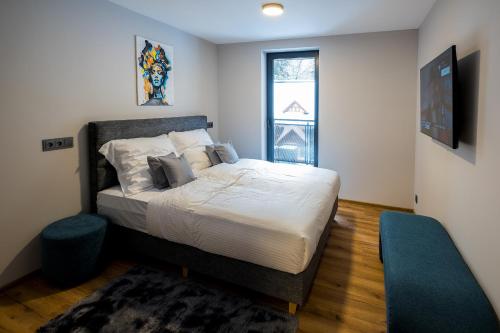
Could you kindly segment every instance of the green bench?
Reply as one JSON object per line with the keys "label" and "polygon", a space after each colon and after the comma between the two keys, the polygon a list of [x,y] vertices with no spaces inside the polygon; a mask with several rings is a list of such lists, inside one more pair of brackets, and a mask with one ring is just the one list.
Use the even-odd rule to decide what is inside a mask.
{"label": "green bench", "polygon": [[429,217],[397,212],[383,212],[380,217],[380,255],[384,265],[385,294],[387,311],[387,323],[388,333],[499,333],[498,319],[489,301],[445,229],[437,220]]}

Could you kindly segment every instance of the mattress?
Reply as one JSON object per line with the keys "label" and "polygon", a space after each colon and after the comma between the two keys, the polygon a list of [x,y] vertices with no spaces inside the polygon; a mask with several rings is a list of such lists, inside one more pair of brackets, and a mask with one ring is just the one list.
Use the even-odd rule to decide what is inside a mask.
{"label": "mattress", "polygon": [[150,199],[146,212],[147,229],[149,234],[175,242],[192,246],[205,251],[233,258],[289,273],[297,274],[305,270],[314,254],[321,235],[328,220],[340,188],[339,175],[334,171],[306,166],[278,164],[258,160],[242,159],[234,164],[220,164],[201,171],[196,180],[177,188],[161,192]]}
{"label": "mattress", "polygon": [[113,223],[174,242],[189,245],[205,251],[257,264],[266,267],[294,274],[302,272],[308,265],[315,251],[320,237],[328,220],[340,188],[340,178],[334,171],[306,166],[278,164],[258,160],[242,159],[234,164],[219,164],[199,172],[195,181],[175,189],[162,190],[152,189],[125,198],[119,185],[99,192],[97,198],[98,212],[110,218]]}

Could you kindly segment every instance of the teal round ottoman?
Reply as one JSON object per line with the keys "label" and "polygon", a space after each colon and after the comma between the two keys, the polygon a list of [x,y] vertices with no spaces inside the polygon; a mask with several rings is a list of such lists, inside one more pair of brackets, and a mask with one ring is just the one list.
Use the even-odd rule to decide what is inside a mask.
{"label": "teal round ottoman", "polygon": [[93,214],[80,214],[75,216],[69,217],[55,222],[47,226],[41,233],[42,253],[42,272],[47,278],[58,285],[67,286],[78,284],[93,276],[97,271],[100,260],[100,256],[106,233],[107,221],[104,217]]}

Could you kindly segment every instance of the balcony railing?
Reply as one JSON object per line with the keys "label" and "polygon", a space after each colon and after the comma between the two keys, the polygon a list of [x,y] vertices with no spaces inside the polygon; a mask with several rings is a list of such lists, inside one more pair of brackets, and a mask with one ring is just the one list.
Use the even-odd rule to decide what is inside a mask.
{"label": "balcony railing", "polygon": [[314,141],[315,125],[314,120],[274,119],[274,161],[276,162],[297,163],[315,165],[315,145]]}

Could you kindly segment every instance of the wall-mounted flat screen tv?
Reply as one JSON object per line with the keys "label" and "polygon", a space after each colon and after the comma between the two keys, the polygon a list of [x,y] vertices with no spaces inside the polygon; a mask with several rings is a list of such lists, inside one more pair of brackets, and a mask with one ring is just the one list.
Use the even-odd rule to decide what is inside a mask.
{"label": "wall-mounted flat screen tv", "polygon": [[421,115],[420,122],[421,132],[446,145],[454,149],[458,147],[458,107],[457,99],[458,91],[456,47],[452,46],[426,65],[420,71],[420,103]]}

